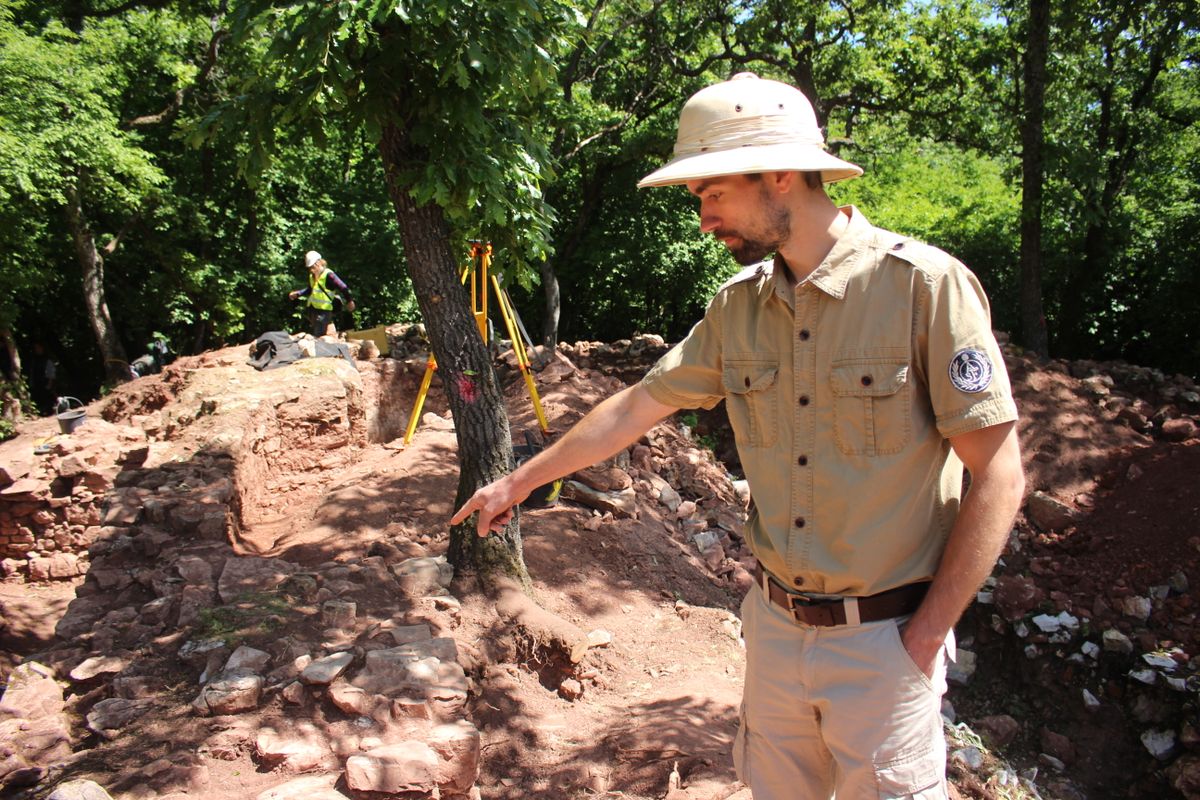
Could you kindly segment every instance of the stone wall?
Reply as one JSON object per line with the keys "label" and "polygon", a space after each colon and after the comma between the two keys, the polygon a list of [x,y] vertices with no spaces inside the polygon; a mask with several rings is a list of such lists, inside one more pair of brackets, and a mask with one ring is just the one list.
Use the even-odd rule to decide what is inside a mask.
{"label": "stone wall", "polygon": [[134,428],[112,425],[101,420],[90,420],[69,437],[62,436],[41,448],[30,448],[26,455],[10,447],[0,465],[0,554],[0,569],[5,579],[22,578],[34,581],[71,578],[87,571],[86,551],[122,513],[110,509],[108,500],[122,472],[146,460],[150,446],[144,433]]}

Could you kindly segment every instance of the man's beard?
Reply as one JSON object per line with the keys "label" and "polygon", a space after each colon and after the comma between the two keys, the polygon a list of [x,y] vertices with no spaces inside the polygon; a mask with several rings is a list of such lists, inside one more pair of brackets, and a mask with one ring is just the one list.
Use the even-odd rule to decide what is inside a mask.
{"label": "man's beard", "polygon": [[737,231],[718,229],[712,234],[719,239],[731,236],[737,238],[740,243],[736,245],[727,245],[733,258],[741,265],[747,266],[761,262],[768,256],[774,253],[790,236],[790,215],[786,207],[771,201],[764,190],[763,200],[766,211],[766,229],[751,236],[745,235]]}

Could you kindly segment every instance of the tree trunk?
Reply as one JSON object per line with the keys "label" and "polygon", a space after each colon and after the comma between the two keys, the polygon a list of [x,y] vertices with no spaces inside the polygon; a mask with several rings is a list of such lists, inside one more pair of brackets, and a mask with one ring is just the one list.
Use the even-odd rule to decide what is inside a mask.
{"label": "tree trunk", "polygon": [[197,319],[193,326],[193,335],[190,353],[197,354],[201,352],[205,349],[210,331],[211,325],[211,321],[205,316]]}
{"label": "tree trunk", "polygon": [[81,266],[83,291],[86,309],[104,364],[104,371],[109,381],[118,383],[129,379],[128,359],[117,335],[106,304],[104,281],[104,260],[95,243],[95,239],[82,207],[78,186],[68,186],[66,212],[77,258]]}
{"label": "tree trunk", "polygon": [[1044,358],[1048,357],[1049,349],[1042,293],[1042,237],[1043,159],[1043,131],[1045,112],[1046,66],[1050,21],[1049,0],[1029,0],[1029,15],[1024,70],[1024,117],[1022,123],[1022,189],[1020,267],[1021,329],[1023,342],[1027,349]]}
{"label": "tree trunk", "polygon": [[[508,474],[513,464],[511,435],[502,393],[486,347],[479,334],[466,291],[458,279],[459,249],[452,244],[449,226],[441,208],[432,204],[418,205],[399,176],[404,167],[414,162],[413,148],[405,130],[391,123],[383,129],[380,147],[389,194],[394,206],[404,248],[408,271],[453,415],[457,439],[460,476],[455,505],[459,508],[478,488]],[[474,518],[451,529],[448,559],[459,571],[472,570],[485,578],[497,574],[509,576],[528,588],[529,578],[524,564],[518,520],[516,515],[502,533],[481,538],[476,535]]]}
{"label": "tree trunk", "polygon": [[7,379],[14,382],[18,382],[21,378],[22,374],[22,366],[19,352],[10,328],[6,326],[0,328],[0,342],[2,342],[8,356],[9,364]]}
{"label": "tree trunk", "polygon": [[545,315],[543,325],[543,343],[547,350],[554,350],[557,344],[558,327],[561,311],[561,299],[560,288],[554,268],[554,260],[546,259],[541,262],[540,270],[545,298]]}
{"label": "tree trunk", "polygon": [[6,379],[12,383],[7,386],[0,386],[0,418],[14,424],[20,420],[22,407],[22,397],[28,397],[20,381],[21,377],[21,365],[20,356],[10,329],[6,326],[0,328],[0,337],[9,359],[9,364]]}

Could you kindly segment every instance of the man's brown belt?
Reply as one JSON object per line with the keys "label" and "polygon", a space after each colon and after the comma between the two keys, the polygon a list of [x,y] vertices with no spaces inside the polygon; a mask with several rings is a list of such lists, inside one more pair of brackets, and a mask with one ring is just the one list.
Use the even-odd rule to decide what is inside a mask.
{"label": "man's brown belt", "polygon": [[791,613],[798,623],[816,626],[832,626],[870,622],[907,615],[915,612],[928,590],[929,582],[912,583],[873,595],[860,597],[845,597],[833,599],[815,598],[791,592],[758,565],[755,572],[755,578],[771,601]]}

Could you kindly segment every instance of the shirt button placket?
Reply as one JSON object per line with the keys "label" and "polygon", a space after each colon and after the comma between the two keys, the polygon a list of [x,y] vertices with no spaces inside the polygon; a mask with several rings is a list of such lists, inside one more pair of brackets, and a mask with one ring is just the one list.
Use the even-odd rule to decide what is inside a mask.
{"label": "shirt button placket", "polygon": [[[813,419],[811,409],[815,360],[814,325],[817,294],[809,284],[797,288],[794,307],[793,356],[793,392],[794,438],[792,444],[793,461],[790,500],[792,524],[788,539],[787,565],[793,573],[808,570],[808,554],[812,531],[807,518],[810,511],[812,470],[807,468],[812,446]],[[802,585],[804,579],[797,577],[794,585]]]}

